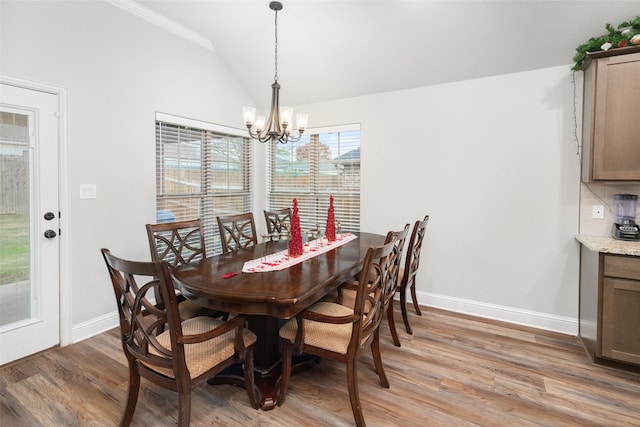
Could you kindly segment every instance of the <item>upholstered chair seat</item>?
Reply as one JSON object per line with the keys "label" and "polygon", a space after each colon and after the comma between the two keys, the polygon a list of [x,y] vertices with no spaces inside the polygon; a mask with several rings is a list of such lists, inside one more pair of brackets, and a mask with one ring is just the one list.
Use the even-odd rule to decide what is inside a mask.
{"label": "upholstered chair seat", "polygon": [[[230,358],[234,355],[234,349],[235,330],[230,330],[224,334],[203,342],[185,345],[185,362],[191,378],[195,378],[203,374],[213,366],[217,365]],[[182,322],[182,330],[184,335],[197,335],[222,326],[225,322],[219,319],[201,316],[188,319]],[[168,329],[156,337],[158,344],[171,352],[171,344],[170,333]],[[245,347],[251,347],[256,341],[256,335],[247,329],[243,329],[243,340]],[[174,379],[174,370],[155,366],[145,361],[141,361],[146,366]],[[163,355],[152,346],[149,352],[159,356]]]}

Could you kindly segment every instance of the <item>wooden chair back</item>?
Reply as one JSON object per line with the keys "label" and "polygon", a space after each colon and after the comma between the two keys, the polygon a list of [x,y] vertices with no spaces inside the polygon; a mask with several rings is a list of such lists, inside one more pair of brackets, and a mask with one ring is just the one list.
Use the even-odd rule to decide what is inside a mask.
{"label": "wooden chair back", "polygon": [[221,240],[223,254],[256,245],[258,243],[253,213],[249,212],[240,214],[227,216],[221,216],[217,217],[217,221]]}
{"label": "wooden chair back", "polygon": [[284,208],[286,209],[274,210],[264,210],[264,213],[267,229],[268,234],[279,233],[288,233],[289,231],[288,227],[290,226],[291,220],[292,212],[291,208]]}
{"label": "wooden chair back", "polygon": [[174,267],[198,260],[206,257],[206,249],[202,221],[201,219],[193,219],[194,220],[179,221],[167,223],[153,224],[147,224],[146,227],[151,255],[152,261],[165,261]]}
{"label": "wooden chair back", "polygon": [[373,332],[379,328],[383,315],[385,300],[394,287],[392,283],[394,276],[394,266],[396,262],[396,249],[395,240],[391,239],[382,246],[368,249],[363,266],[355,301],[354,310],[355,316],[361,319],[354,324],[360,327],[355,327],[352,336],[352,346],[368,340]]}
{"label": "wooden chair back", "polygon": [[[173,267],[177,267],[187,263],[196,261],[206,257],[206,248],[202,220],[198,219],[155,224],[147,224],[146,227],[152,261],[164,261]],[[228,316],[228,313],[211,310],[185,299],[177,289],[180,315],[183,320],[189,318],[204,315],[215,316]],[[163,300],[162,295],[156,294],[156,302],[161,304]]]}
{"label": "wooden chair back", "polygon": [[383,304],[387,314],[387,318],[394,345],[400,348],[401,344],[395,325],[393,302],[399,286],[402,263],[401,264],[406,240],[410,230],[410,224],[406,224],[403,230],[397,231],[392,231],[387,234],[385,242],[394,242],[392,256],[394,261],[391,267],[392,275],[392,279],[389,284],[389,288],[385,290]]}
{"label": "wooden chair back", "polygon": [[423,220],[419,220],[415,222],[411,236],[408,244],[403,276],[401,282],[401,286],[405,288],[408,286],[415,284],[415,277],[418,270],[422,245],[425,237],[427,224],[430,216],[426,215]]}
{"label": "wooden chair back", "polygon": [[391,267],[392,276],[392,280],[385,294],[384,304],[387,308],[395,296],[399,281],[398,279],[402,265],[401,263],[404,251],[406,240],[409,234],[410,228],[410,224],[406,224],[403,230],[397,231],[392,231],[388,232],[384,243],[394,242],[392,256],[394,261]]}

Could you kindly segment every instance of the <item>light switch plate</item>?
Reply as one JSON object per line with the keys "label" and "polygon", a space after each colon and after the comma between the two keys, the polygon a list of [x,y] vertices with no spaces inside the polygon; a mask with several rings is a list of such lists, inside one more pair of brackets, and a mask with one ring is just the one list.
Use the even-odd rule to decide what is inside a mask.
{"label": "light switch plate", "polygon": [[97,191],[96,186],[95,184],[80,184],[79,189],[79,198],[82,199],[96,199],[97,195]]}

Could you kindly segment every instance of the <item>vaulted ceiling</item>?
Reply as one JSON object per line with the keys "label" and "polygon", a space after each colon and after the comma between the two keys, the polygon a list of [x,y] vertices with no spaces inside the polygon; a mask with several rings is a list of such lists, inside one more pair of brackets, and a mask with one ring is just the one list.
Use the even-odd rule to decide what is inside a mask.
{"label": "vaulted ceiling", "polygon": [[[616,25],[640,15],[640,1],[551,0],[545,1],[507,0],[497,1],[475,0],[468,1],[446,0],[358,0],[342,1],[320,0],[282,0],[284,8],[278,14],[278,73],[281,86],[281,104],[296,105],[384,92],[564,65],[569,73],[576,47],[590,38],[606,33],[605,23]],[[147,13],[157,14],[191,31],[211,46],[210,52],[220,57],[258,105],[268,105],[274,72],[274,12],[269,9],[269,0],[137,0],[107,0],[114,4],[126,3]]]}

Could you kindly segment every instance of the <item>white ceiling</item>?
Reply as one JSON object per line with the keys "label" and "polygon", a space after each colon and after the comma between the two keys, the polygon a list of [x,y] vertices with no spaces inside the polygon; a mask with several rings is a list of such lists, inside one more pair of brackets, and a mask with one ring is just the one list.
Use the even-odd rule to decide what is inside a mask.
{"label": "white ceiling", "polygon": [[[278,14],[279,49],[278,73],[281,86],[281,104],[296,105],[397,90],[571,64],[577,46],[592,37],[605,33],[605,23],[616,25],[640,15],[640,1],[550,0],[545,1],[505,0],[500,1],[372,0],[333,1],[329,0],[282,0],[284,8]],[[259,106],[268,104],[274,72],[274,12],[269,9],[269,0],[137,0],[107,0],[113,3],[132,3],[162,15],[204,37]]]}

